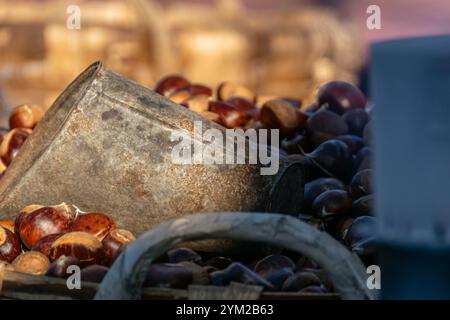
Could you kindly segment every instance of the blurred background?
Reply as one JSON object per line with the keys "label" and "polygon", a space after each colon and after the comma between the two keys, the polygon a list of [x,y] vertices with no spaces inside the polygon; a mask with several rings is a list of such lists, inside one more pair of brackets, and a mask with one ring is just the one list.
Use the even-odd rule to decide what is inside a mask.
{"label": "blurred background", "polygon": [[[246,85],[260,93],[267,95],[290,96],[304,100],[306,104],[311,100],[318,85],[326,81],[337,79],[347,80],[365,86],[364,67],[368,63],[367,50],[369,44],[382,39],[429,34],[447,33],[450,29],[450,0],[386,0],[376,1],[354,0],[116,0],[0,0],[0,124],[3,125],[11,107],[24,103],[36,103],[48,108],[65,87],[93,61],[102,60],[107,67],[151,88],[159,78],[169,73],[181,73],[193,81],[215,86],[224,79]],[[370,30],[366,27],[367,7],[374,3],[381,7],[382,30]],[[69,30],[66,26],[67,6],[77,4],[81,10],[81,30]]]}

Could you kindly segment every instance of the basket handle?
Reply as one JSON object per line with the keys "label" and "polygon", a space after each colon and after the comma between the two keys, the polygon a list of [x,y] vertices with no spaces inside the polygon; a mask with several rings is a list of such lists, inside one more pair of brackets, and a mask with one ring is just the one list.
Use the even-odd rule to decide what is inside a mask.
{"label": "basket handle", "polygon": [[196,214],[168,221],[145,233],[131,244],[127,248],[116,260],[102,282],[94,299],[139,299],[147,269],[154,259],[181,242],[209,239],[223,239],[239,241],[247,241],[263,243],[295,251],[317,262],[329,276],[332,283],[343,299],[376,299],[375,295],[367,288],[365,268],[359,258],[353,254],[328,234],[320,231],[296,218],[280,214],[258,213],[217,213],[213,214]]}

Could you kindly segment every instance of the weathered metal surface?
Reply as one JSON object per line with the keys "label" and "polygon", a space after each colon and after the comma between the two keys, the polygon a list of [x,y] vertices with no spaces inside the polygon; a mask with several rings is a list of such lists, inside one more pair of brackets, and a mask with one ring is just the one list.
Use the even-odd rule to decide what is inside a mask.
{"label": "weathered metal surface", "polygon": [[84,211],[100,211],[111,215],[119,225],[139,234],[165,220],[196,212],[237,211],[274,211],[297,212],[303,193],[303,172],[299,164],[281,164],[279,174],[272,176],[260,176],[260,165],[181,165],[172,163],[171,152],[176,142],[172,142],[170,137],[173,130],[184,128],[193,136],[193,121],[203,121],[203,129],[214,128],[224,132],[225,128],[211,122],[155,93],[103,68],[99,62],[91,66],[72,83],[57,100],[34,131],[0,183],[0,218],[13,217],[21,208],[32,203],[49,204],[64,202],[74,204]]}
{"label": "weathered metal surface", "polygon": [[274,245],[302,254],[316,262],[322,267],[332,282],[334,287],[343,299],[376,299],[378,295],[375,291],[368,289],[366,282],[367,276],[364,266],[357,256],[352,253],[336,240],[326,233],[318,230],[299,219],[284,215],[274,214],[242,213],[216,213],[195,215],[166,222],[147,232],[127,247],[114,263],[103,280],[96,295],[96,299],[140,299],[142,294],[142,287],[149,265],[162,254],[180,242],[207,239],[226,239],[236,241],[250,241],[256,243]]}

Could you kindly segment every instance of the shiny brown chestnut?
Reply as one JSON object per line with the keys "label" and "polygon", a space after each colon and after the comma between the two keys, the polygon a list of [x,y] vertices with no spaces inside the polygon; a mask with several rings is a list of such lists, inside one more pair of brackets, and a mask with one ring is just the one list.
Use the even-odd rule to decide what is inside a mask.
{"label": "shiny brown chestnut", "polygon": [[41,106],[34,104],[24,104],[14,108],[11,113],[9,120],[10,129],[18,128],[22,128],[33,129],[36,125],[41,119],[44,114],[44,110]]}
{"label": "shiny brown chestnut", "polygon": [[213,95],[213,90],[209,87],[202,84],[192,84],[189,86],[189,90],[192,96],[200,95],[204,95],[210,97]]}
{"label": "shiny brown chestnut", "polygon": [[333,139],[324,142],[313,151],[305,155],[307,160],[305,164],[308,170],[306,179],[311,182],[311,177],[315,179],[326,176],[333,176],[345,182],[346,182],[351,178],[351,174],[353,170],[352,165],[352,155],[347,145],[343,142],[338,140]]}
{"label": "shiny brown chestnut", "polygon": [[364,146],[363,139],[357,136],[348,134],[336,137],[336,141],[337,140],[344,142],[348,147],[352,155],[353,154],[357,154],[362,147]]}
{"label": "shiny brown chestnut", "polygon": [[182,88],[187,86],[191,84],[190,83],[187,79],[182,76],[178,75],[168,75],[160,80],[155,87],[155,91],[160,94],[164,96],[168,96],[175,91]]}
{"label": "shiny brown chestnut", "polygon": [[286,269],[290,269],[292,272],[296,268],[295,264],[289,257],[282,255],[278,254],[274,254],[266,257],[261,260],[255,265],[254,270],[255,272],[264,277],[276,270],[285,268]]}
{"label": "shiny brown chestnut", "polygon": [[279,291],[282,287],[284,282],[290,277],[294,274],[292,269],[288,268],[283,268],[281,269],[276,269],[269,273],[264,276],[265,280],[266,280],[273,285],[275,290]]}
{"label": "shiny brown chestnut", "polygon": [[286,280],[283,285],[281,289],[282,291],[293,292],[297,292],[309,286],[314,285],[321,285],[321,281],[314,273],[310,272],[297,272]]}
{"label": "shiny brown chestnut", "polygon": [[46,256],[49,257],[51,247],[54,242],[64,234],[62,233],[58,233],[54,234],[51,234],[46,236],[42,238],[38,241],[36,243],[31,249],[32,251],[36,251],[40,252]]}
{"label": "shiny brown chestnut", "polygon": [[[219,123],[220,119],[219,113],[218,115],[217,113],[210,111],[204,111],[199,114],[206,119],[207,119],[214,122]],[[209,106],[208,107],[209,109]]]}
{"label": "shiny brown chestnut", "polygon": [[206,95],[194,95],[196,96],[192,96],[188,99],[181,103],[181,104],[194,112],[198,113],[207,112],[209,108],[209,101],[210,97]]}
{"label": "shiny brown chestnut", "polygon": [[16,257],[20,255],[22,251],[19,239],[17,237],[14,233],[7,229],[0,226],[0,261],[5,261],[11,263]]}
{"label": "shiny brown chestnut", "polygon": [[373,206],[374,201],[374,197],[371,193],[371,195],[364,196],[354,201],[352,205],[352,216],[356,217],[361,216],[372,215],[374,204]]}
{"label": "shiny brown chestnut", "polygon": [[337,239],[342,240],[346,231],[353,221],[353,218],[349,216],[338,216],[338,217],[331,219],[327,220],[325,223],[326,227],[326,231]]}
{"label": "shiny brown chestnut", "polygon": [[182,289],[186,287],[193,282],[194,277],[191,269],[186,266],[181,264],[161,263],[157,263],[150,265],[148,270],[146,278],[144,282],[144,287],[152,287],[175,288]]}
{"label": "shiny brown chestnut", "polygon": [[238,110],[243,111],[247,111],[252,110],[256,108],[255,104],[251,101],[247,99],[240,97],[232,97],[228,99],[225,102],[233,106]]}
{"label": "shiny brown chestnut", "polygon": [[359,88],[352,84],[344,81],[331,81],[320,86],[318,93],[318,102],[320,106],[326,106],[330,110],[338,114],[342,114],[346,111],[351,109],[360,108],[364,108],[367,102],[366,98]]}
{"label": "shiny brown chestnut", "polygon": [[188,100],[188,99],[192,97],[192,96],[188,88],[182,88],[175,91],[168,95],[168,98],[173,102],[179,104],[181,104]]}
{"label": "shiny brown chestnut", "polygon": [[48,258],[40,252],[34,251],[29,251],[21,254],[15,258],[11,265],[14,269],[14,271],[36,275],[44,275],[47,271],[50,266],[50,262]]}
{"label": "shiny brown chestnut", "polygon": [[101,241],[110,231],[115,229],[115,224],[113,220],[105,214],[99,213],[83,213],[78,215],[71,226],[71,232],[80,231],[89,233],[93,235]]}
{"label": "shiny brown chestnut", "polygon": [[305,184],[304,192],[303,209],[307,211],[311,211],[311,206],[315,199],[321,194],[326,191],[331,190],[345,190],[346,188],[343,182],[335,178],[321,178],[314,180]]}
{"label": "shiny brown chestnut", "polygon": [[313,144],[317,146],[324,142],[324,141],[332,139],[338,136],[344,135],[348,133],[348,127],[344,120],[338,115],[330,111],[326,110],[320,110],[311,116],[307,119],[307,132],[310,139]]}
{"label": "shiny brown chestnut", "polygon": [[228,82],[223,82],[218,86],[217,91],[217,96],[219,100],[224,101],[225,101],[233,97],[241,97],[246,99],[252,102],[255,102],[257,98],[255,93],[251,90],[243,86],[234,83]]}
{"label": "shiny brown chestnut", "polygon": [[56,260],[52,262],[45,275],[51,277],[64,278],[66,278],[71,275],[68,272],[68,268],[71,266],[79,266],[80,263],[78,259],[74,257],[70,256],[62,255]]}
{"label": "shiny brown chestnut", "polygon": [[187,248],[174,248],[176,249],[172,249],[167,252],[168,260],[169,263],[190,262],[201,265],[202,261],[202,257],[197,253],[191,249]]}
{"label": "shiny brown chestnut", "polygon": [[0,227],[2,227],[14,233],[15,233],[14,226],[15,223],[14,220],[0,220]]}
{"label": "shiny brown chestnut", "polygon": [[18,236],[19,234],[20,226],[25,217],[30,213],[34,211],[43,207],[44,206],[40,205],[32,204],[33,205],[29,205],[21,210],[16,216],[14,223],[14,231]]}
{"label": "shiny brown chestnut", "polygon": [[102,264],[104,261],[104,251],[101,242],[96,237],[89,233],[85,232],[70,232],[63,235],[52,244],[49,256],[51,261],[54,261],[63,255],[76,257],[80,262],[80,266],[84,267],[93,264]]}
{"label": "shiny brown chestnut", "polygon": [[313,149],[309,141],[309,140],[305,135],[301,134],[297,134],[291,138],[286,138],[281,141],[281,148],[287,152],[289,154],[301,154],[303,150],[303,152],[311,152]]}
{"label": "shiny brown chestnut", "polygon": [[373,155],[372,150],[368,147],[364,147],[356,154],[356,158],[354,160],[355,165],[354,166],[357,172],[368,169],[372,168],[372,161]]}
{"label": "shiny brown chestnut", "polygon": [[264,104],[261,110],[260,116],[260,120],[264,127],[268,129],[279,129],[281,137],[287,137],[291,136],[300,130],[305,127],[306,121],[306,117],[303,122],[300,121],[299,112],[288,102],[284,100],[280,99],[275,99],[269,101]]}
{"label": "shiny brown chestnut", "polygon": [[358,199],[362,197],[373,193],[372,188],[372,182],[373,184],[372,177],[372,170],[369,169],[358,172],[351,181],[349,188],[350,189],[350,193],[353,198],[354,199]]}
{"label": "shiny brown chestnut", "polygon": [[105,263],[110,266],[120,254],[124,250],[127,245],[136,239],[134,235],[130,231],[123,229],[115,229],[110,231],[106,237],[102,241],[102,245],[104,249],[105,257]]}
{"label": "shiny brown chestnut", "polygon": [[81,270],[80,277],[82,282],[84,282],[101,283],[104,277],[105,277],[109,270],[110,269],[104,266],[100,265],[95,264],[97,265],[91,265],[86,267]]}
{"label": "shiny brown chestnut", "polygon": [[227,128],[231,129],[239,127],[245,125],[247,121],[247,116],[245,112],[239,111],[234,107],[228,103],[217,101],[209,101],[209,110],[218,114],[219,116],[219,120],[218,122]]}
{"label": "shiny brown chestnut", "polygon": [[0,157],[3,162],[6,166],[10,166],[9,165],[17,155],[20,149],[26,140],[32,132],[30,129],[22,128],[15,128],[10,131],[6,136],[0,146]]}
{"label": "shiny brown chestnut", "polygon": [[18,235],[26,247],[30,249],[42,238],[48,235],[62,233],[69,231],[74,217],[73,212],[65,205],[63,204],[59,206],[47,207],[43,207],[26,214],[21,218],[20,226],[18,228]]}
{"label": "shiny brown chestnut", "polygon": [[356,109],[349,110],[343,114],[342,118],[346,123],[348,127],[349,131],[349,133],[357,136],[362,137],[364,128],[365,128],[366,124],[370,121],[370,117],[368,113],[364,109],[360,108]]}
{"label": "shiny brown chestnut", "polygon": [[225,285],[233,281],[235,282],[239,282],[244,284],[261,286],[269,290],[274,290],[275,288],[273,285],[258,274],[254,272],[242,264],[238,262],[234,262],[228,266],[223,272],[225,273]]}
{"label": "shiny brown chestnut", "polygon": [[336,216],[350,214],[352,205],[352,200],[348,192],[341,190],[329,190],[319,195],[314,201],[312,207],[312,213],[317,217],[321,219],[327,219]]}
{"label": "shiny brown chestnut", "polygon": [[225,269],[233,262],[230,258],[217,256],[219,257],[213,257],[209,259],[205,262],[205,265],[213,267],[219,270],[221,270]]}

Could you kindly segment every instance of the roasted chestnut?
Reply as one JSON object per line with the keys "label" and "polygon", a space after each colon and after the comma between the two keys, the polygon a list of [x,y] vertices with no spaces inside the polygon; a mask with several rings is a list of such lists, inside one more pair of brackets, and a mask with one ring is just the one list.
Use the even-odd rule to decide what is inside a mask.
{"label": "roasted chestnut", "polygon": [[12,263],[12,267],[14,268],[14,271],[19,272],[32,274],[37,275],[44,275],[47,271],[50,266],[50,262],[48,258],[40,252],[34,251],[29,251],[23,253],[16,257]]}
{"label": "roasted chestnut", "polygon": [[65,205],[63,204],[59,206],[49,207],[42,207],[30,212],[24,214],[21,218],[20,226],[18,228],[18,234],[24,245],[28,248],[32,248],[39,240],[48,235],[62,233],[69,231],[74,217],[73,212]]}
{"label": "roasted chestnut", "polygon": [[15,223],[14,220],[0,220],[0,227],[2,227],[14,233],[15,233],[14,226]]}
{"label": "roasted chestnut", "polygon": [[87,282],[100,283],[106,275],[109,270],[107,267],[100,265],[91,265],[84,268],[82,269],[80,275],[82,283],[83,282]]}
{"label": "roasted chestnut", "polygon": [[20,226],[25,217],[30,213],[34,211],[43,207],[44,206],[40,205],[32,204],[22,209],[16,217],[14,223],[14,232],[19,236]]}
{"label": "roasted chestnut", "polygon": [[359,172],[355,175],[351,181],[350,186],[350,192],[353,199],[359,199],[359,198],[373,193],[372,190],[372,170],[368,169],[369,170],[364,170]]}
{"label": "roasted chestnut", "polygon": [[51,261],[54,261],[63,255],[76,257],[80,262],[80,266],[84,267],[85,266],[95,264],[102,264],[104,261],[104,251],[101,242],[94,236],[86,232],[71,232],[63,235],[54,242],[51,247],[49,256]]}
{"label": "roasted chestnut", "polygon": [[231,129],[239,127],[245,125],[247,121],[247,116],[245,112],[237,110],[236,108],[229,104],[224,102],[216,101],[209,101],[209,110],[218,114],[219,118],[218,124],[219,123],[226,127]]}
{"label": "roasted chestnut", "polygon": [[152,287],[175,288],[182,289],[186,287],[193,282],[194,277],[191,269],[186,266],[181,264],[159,263],[155,263],[150,266],[147,272],[147,276],[144,282],[144,287]]}
{"label": "roasted chestnut", "polygon": [[324,142],[324,141],[332,139],[338,136],[344,135],[348,133],[348,127],[346,123],[340,116],[333,112],[326,110],[320,110],[311,116],[307,119],[307,129],[308,135],[313,144],[317,146]]}
{"label": "roasted chestnut", "polygon": [[185,78],[179,75],[169,75],[158,82],[155,88],[155,91],[160,94],[167,97],[168,96],[175,91],[182,88],[190,85],[190,82]]}
{"label": "roasted chestnut", "polygon": [[366,98],[359,88],[350,83],[343,81],[331,81],[320,86],[318,93],[318,102],[320,106],[326,106],[330,110],[338,114],[342,114],[346,111],[351,109],[360,108],[365,108],[367,102]]}
{"label": "roasted chestnut", "polygon": [[255,272],[264,277],[276,270],[286,268],[284,269],[289,269],[293,271],[295,268],[295,264],[289,257],[282,255],[278,254],[274,254],[266,257],[261,260],[255,265],[254,270]]}
{"label": "roasted chestnut", "polygon": [[189,86],[189,90],[192,96],[196,96],[199,95],[211,97],[213,94],[213,92],[211,88],[202,84],[192,84]]}
{"label": "roasted chestnut", "polygon": [[371,149],[368,147],[363,147],[357,154],[355,160],[355,164],[356,172],[372,168],[372,161],[373,155]]}
{"label": "roasted chestnut", "polygon": [[286,280],[282,286],[282,291],[293,292],[297,292],[309,286],[314,285],[321,285],[321,282],[319,278],[314,274],[310,272],[297,272],[297,273],[286,279]]}
{"label": "roasted chestnut", "polygon": [[209,284],[213,286],[225,286],[229,283],[227,282],[226,273],[223,271],[215,271],[209,274]]}
{"label": "roasted chestnut", "polygon": [[248,111],[252,110],[256,108],[255,104],[251,101],[242,97],[232,97],[225,101],[225,102],[233,106],[238,110],[243,111]]}
{"label": "roasted chestnut", "polygon": [[71,231],[80,231],[89,233],[93,235],[101,241],[111,230],[115,229],[115,224],[113,220],[105,214],[99,213],[82,213],[77,216],[73,223],[71,227]]}
{"label": "roasted chestnut", "polygon": [[4,139],[0,146],[0,155],[1,159],[6,166],[8,166],[16,156],[27,138],[28,138],[32,131],[30,129],[22,128],[16,128],[11,130]]}
{"label": "roasted chestnut", "polygon": [[357,136],[362,137],[364,128],[365,128],[366,124],[370,121],[370,117],[368,113],[363,109],[361,108],[357,108],[359,109],[355,109],[349,110],[343,114],[342,118],[346,123],[347,124],[349,133]]}
{"label": "roasted chestnut", "polygon": [[169,99],[175,103],[180,104],[184,103],[186,101],[192,97],[192,96],[188,88],[182,88],[173,92],[169,95],[168,96]]}
{"label": "roasted chestnut", "polygon": [[106,264],[110,266],[125,248],[125,246],[135,240],[135,236],[129,231],[124,229],[115,229],[110,231],[108,235],[102,240],[102,244],[104,249]]}
{"label": "roasted chestnut", "polygon": [[167,253],[168,257],[168,261],[169,263],[190,262],[195,263],[200,265],[202,262],[202,258],[199,254],[192,250],[188,248],[174,248],[176,249],[169,250]]}
{"label": "roasted chestnut", "polygon": [[217,93],[218,100],[225,101],[233,97],[241,97],[246,99],[252,102],[256,102],[256,96],[254,92],[253,92],[249,89],[243,86],[239,85],[229,82],[223,82],[218,86]]}
{"label": "roasted chestnut", "polygon": [[205,95],[196,95],[191,97],[182,103],[182,105],[195,112],[200,114],[204,112],[207,112],[209,108],[209,96]]}
{"label": "roasted chestnut", "polygon": [[5,261],[11,263],[16,257],[20,255],[22,251],[21,248],[20,242],[15,234],[9,230],[0,226],[0,261]]}
{"label": "roasted chestnut", "polygon": [[67,278],[71,274],[66,271],[71,266],[79,266],[80,263],[78,259],[74,257],[70,256],[62,255],[56,260],[52,262],[45,275],[51,277],[63,278]]}
{"label": "roasted chestnut", "polygon": [[345,190],[346,188],[343,182],[337,179],[333,178],[321,178],[314,180],[305,184],[304,193],[303,206],[303,210],[310,211],[313,202],[316,198],[318,196],[322,193],[329,190]]}
{"label": "roasted chestnut", "polygon": [[347,191],[339,190],[328,190],[318,196],[314,201],[312,207],[312,213],[317,217],[323,219],[327,219],[336,216],[350,214],[352,205],[352,200]]}
{"label": "roasted chestnut", "polygon": [[308,138],[306,137],[302,134],[298,134],[291,138],[286,138],[281,141],[281,148],[287,152],[289,154],[300,154],[303,152],[311,152],[312,150],[311,145]]}
{"label": "roasted chestnut", "polygon": [[306,126],[306,116],[301,123],[300,121],[299,112],[288,102],[284,100],[280,99],[275,99],[266,102],[263,106],[261,110],[260,116],[260,120],[264,127],[268,129],[279,129],[281,137],[287,137],[291,136]]}
{"label": "roasted chestnut", "polygon": [[41,119],[44,113],[44,109],[41,106],[33,104],[26,104],[15,107],[12,111],[9,120],[10,129],[19,128],[33,129],[36,125]]}
{"label": "roasted chestnut", "polygon": [[352,156],[347,145],[341,141],[335,139],[326,141],[317,147],[313,152],[306,154],[307,164],[308,174],[312,177],[317,178],[331,175],[345,182],[351,178],[352,166]]}
{"label": "roasted chestnut", "polygon": [[205,265],[214,267],[215,268],[219,270],[222,270],[227,268],[232,262],[231,258],[223,257],[218,256],[220,257],[215,257],[208,259],[205,263]]}
{"label": "roasted chestnut", "polygon": [[358,151],[364,146],[363,139],[357,136],[347,134],[349,135],[344,135],[336,137],[336,141],[337,140],[344,142],[348,147],[352,155],[353,154],[357,154]]}
{"label": "roasted chestnut", "polygon": [[266,280],[273,285],[275,290],[281,290],[282,287],[285,281],[294,274],[292,269],[290,268],[283,268],[279,269],[276,269],[269,273],[264,276],[265,280]]}
{"label": "roasted chestnut", "polygon": [[274,286],[262,277],[248,268],[242,264],[237,262],[234,262],[228,266],[224,271],[225,275],[225,285],[230,283],[232,281],[250,285],[258,285],[270,290],[274,290]]}
{"label": "roasted chestnut", "polygon": [[373,205],[374,199],[373,195],[368,195],[360,198],[354,201],[352,205],[352,216],[356,217],[361,216],[368,215],[372,215],[373,209]]}
{"label": "roasted chestnut", "polygon": [[347,245],[351,245],[360,241],[367,238],[373,237],[375,234],[375,225],[376,221],[374,217],[366,216],[361,216],[354,219],[352,224],[349,227],[344,239]]}
{"label": "roasted chestnut", "polygon": [[332,219],[328,219],[325,223],[326,227],[326,231],[337,239],[342,240],[346,231],[347,231],[349,226],[353,223],[353,218],[348,216],[336,216],[338,217]]}
{"label": "roasted chestnut", "polygon": [[55,233],[57,234],[52,234],[45,236],[38,241],[36,243],[31,249],[32,251],[36,251],[40,252],[46,256],[48,257],[49,256],[51,247],[54,242],[64,234],[62,233]]}

